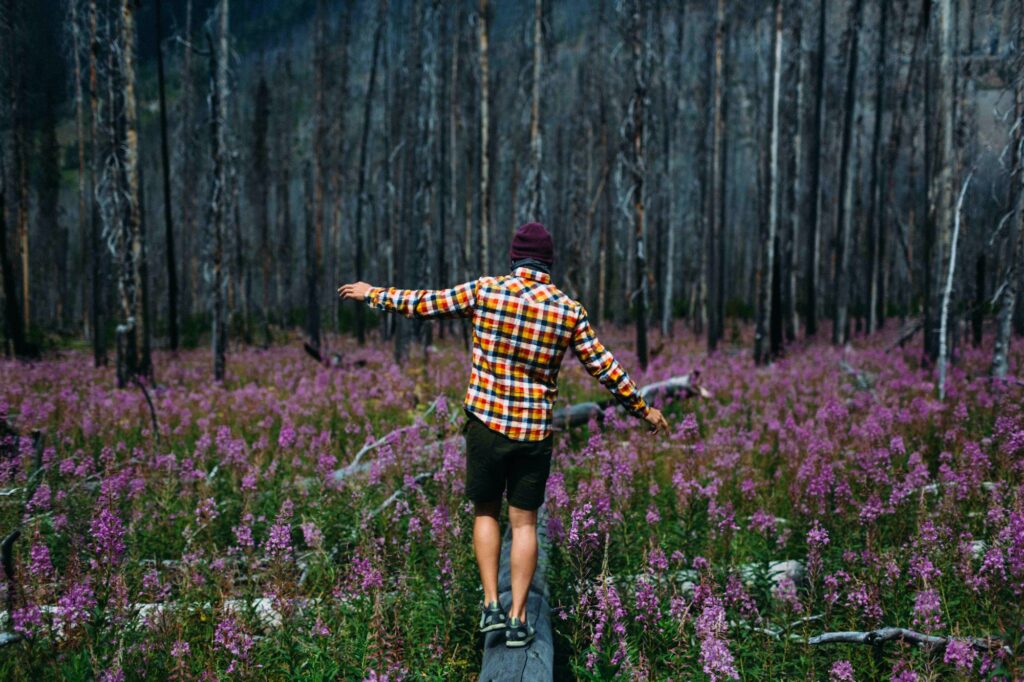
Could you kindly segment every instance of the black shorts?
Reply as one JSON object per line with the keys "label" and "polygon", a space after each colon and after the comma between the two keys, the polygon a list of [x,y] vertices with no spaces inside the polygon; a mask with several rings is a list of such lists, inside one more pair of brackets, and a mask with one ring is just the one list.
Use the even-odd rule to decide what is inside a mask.
{"label": "black shorts", "polygon": [[466,470],[465,493],[470,500],[477,502],[500,501],[507,488],[509,505],[528,510],[538,509],[544,501],[546,482],[549,474],[553,445],[553,433],[538,441],[521,441],[512,439],[497,431],[491,429],[478,418],[467,411],[467,421],[463,428],[466,440]]}

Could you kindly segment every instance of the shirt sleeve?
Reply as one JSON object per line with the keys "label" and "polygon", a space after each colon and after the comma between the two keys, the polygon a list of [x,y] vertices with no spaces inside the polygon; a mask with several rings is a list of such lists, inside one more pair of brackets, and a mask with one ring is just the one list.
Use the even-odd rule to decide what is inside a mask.
{"label": "shirt sleeve", "polygon": [[371,307],[383,311],[397,313],[410,318],[443,318],[466,317],[472,314],[477,284],[477,279],[446,289],[436,290],[371,287],[363,299]]}
{"label": "shirt sleeve", "polygon": [[581,306],[578,320],[574,329],[572,344],[573,352],[592,377],[596,378],[632,415],[645,419],[650,409],[636,385],[630,378],[625,370],[601,342],[591,326],[585,309]]}

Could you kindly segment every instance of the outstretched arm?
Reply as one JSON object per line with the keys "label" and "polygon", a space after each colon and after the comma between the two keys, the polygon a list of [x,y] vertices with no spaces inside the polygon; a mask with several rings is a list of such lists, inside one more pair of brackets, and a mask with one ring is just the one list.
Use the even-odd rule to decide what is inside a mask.
{"label": "outstretched arm", "polygon": [[412,318],[453,317],[466,316],[471,314],[475,299],[476,280],[447,289],[437,290],[418,289],[420,290],[375,287],[363,282],[346,284],[338,288],[338,293],[342,299],[360,300],[375,308],[388,312],[394,312]]}
{"label": "outstretched arm", "polygon": [[573,352],[591,375],[610,391],[619,403],[635,416],[645,420],[652,425],[652,434],[662,428],[668,432],[668,424],[661,412],[647,404],[636,385],[607,348],[601,343],[589,322],[586,310],[582,307],[574,332],[572,343]]}

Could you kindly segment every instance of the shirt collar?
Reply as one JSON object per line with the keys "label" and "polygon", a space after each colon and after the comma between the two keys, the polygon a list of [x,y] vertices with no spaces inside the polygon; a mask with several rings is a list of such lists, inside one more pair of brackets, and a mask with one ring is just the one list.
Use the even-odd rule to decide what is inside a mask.
{"label": "shirt collar", "polygon": [[550,283],[551,277],[549,274],[535,269],[523,266],[521,266],[514,269],[512,274],[515,276],[535,280],[541,283]]}

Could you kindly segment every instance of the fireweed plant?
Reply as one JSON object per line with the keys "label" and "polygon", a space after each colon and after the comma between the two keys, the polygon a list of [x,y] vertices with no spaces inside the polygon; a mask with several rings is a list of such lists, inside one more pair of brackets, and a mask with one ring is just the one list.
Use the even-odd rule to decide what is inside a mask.
{"label": "fireweed plant", "polygon": [[[315,364],[296,346],[234,350],[224,385],[211,383],[208,353],[157,354],[158,384],[150,387],[159,435],[140,389],[117,390],[112,368],[93,369],[89,356],[73,352],[33,364],[0,361],[0,416],[18,435],[0,429],[0,532],[22,531],[13,545],[14,578],[2,585],[2,630],[19,638],[1,651],[0,678],[14,680],[254,679],[467,680],[476,679],[482,649],[474,627],[482,594],[471,546],[472,510],[464,498],[460,403],[468,373],[466,350],[453,338],[397,367],[388,349],[363,349],[344,337],[330,342],[342,357],[336,368]],[[856,339],[846,351],[821,343],[797,346],[769,368],[753,367],[747,329],[730,346],[707,358],[702,340],[682,332],[668,341],[643,374],[628,350],[630,334],[607,329],[608,341],[640,385],[699,369],[712,399],[656,402],[675,427],[668,438],[651,438],[637,421],[610,408],[602,421],[558,434],[546,506],[558,679],[685,680],[774,679],[852,680],[1021,679],[1024,674],[1024,394],[1019,347],[1011,358],[1011,380],[995,384],[986,376],[991,348],[961,349],[949,375],[946,402],[936,399],[933,370],[920,365],[919,346],[890,349],[890,335]],[[871,630],[897,625],[949,641],[931,649],[896,640],[877,645],[807,643],[822,632]],[[562,372],[563,403],[604,397],[600,389],[571,359]],[[350,468],[356,453],[394,431]]]}

